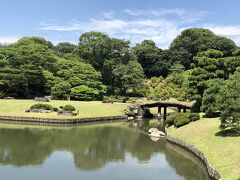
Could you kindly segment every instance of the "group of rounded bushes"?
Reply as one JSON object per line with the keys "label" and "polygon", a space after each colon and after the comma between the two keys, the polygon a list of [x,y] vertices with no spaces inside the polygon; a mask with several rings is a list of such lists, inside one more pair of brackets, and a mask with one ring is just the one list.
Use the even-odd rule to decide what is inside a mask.
{"label": "group of rounded bushes", "polygon": [[51,106],[53,105],[48,104],[38,103],[39,104],[35,104],[30,107],[30,109],[25,112],[29,112],[43,113],[52,112],[58,112],[59,115],[77,115],[77,113],[73,112],[77,109],[74,106],[70,105],[61,106],[58,108]]}
{"label": "group of rounded bushes", "polygon": [[193,121],[199,120],[200,119],[200,115],[197,113],[185,112],[187,113],[182,112],[180,113],[176,113],[172,114],[167,118],[166,122],[168,126],[174,125],[176,127],[180,127],[189,123]]}

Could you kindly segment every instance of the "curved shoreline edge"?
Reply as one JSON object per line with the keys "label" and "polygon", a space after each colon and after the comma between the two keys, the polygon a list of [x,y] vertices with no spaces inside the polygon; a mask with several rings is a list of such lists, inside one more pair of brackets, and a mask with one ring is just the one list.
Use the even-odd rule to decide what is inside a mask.
{"label": "curved shoreline edge", "polygon": [[[64,119],[44,118],[26,117],[6,116],[0,116],[0,122],[5,123],[23,124],[36,125],[52,125],[67,126],[71,126],[89,123],[112,122],[116,122],[123,121],[127,120],[127,116],[113,116],[103,117],[83,118]],[[192,153],[202,161],[206,167],[209,176],[214,179],[219,180],[221,179],[221,174],[210,165],[207,158],[204,153],[199,150],[199,149],[188,143],[180,139],[171,136],[167,134],[166,138],[167,142],[177,145]]]}
{"label": "curved shoreline edge", "polygon": [[68,126],[82,124],[86,123],[103,122],[116,122],[123,121],[127,119],[127,116],[111,116],[101,117],[83,118],[64,119],[46,118],[27,117],[5,116],[0,116],[0,122],[6,123],[25,124],[34,124],[39,125],[37,124],[46,125],[53,125]]}
{"label": "curved shoreline edge", "polygon": [[191,152],[199,158],[205,165],[208,173],[210,177],[216,180],[221,180],[221,175],[218,171],[211,167],[211,165],[209,163],[207,158],[203,152],[202,152],[197,148],[192,145],[187,143],[184,141],[177,138],[175,138],[169,135],[167,135],[166,138],[167,142],[177,145],[185,149],[186,150]]}

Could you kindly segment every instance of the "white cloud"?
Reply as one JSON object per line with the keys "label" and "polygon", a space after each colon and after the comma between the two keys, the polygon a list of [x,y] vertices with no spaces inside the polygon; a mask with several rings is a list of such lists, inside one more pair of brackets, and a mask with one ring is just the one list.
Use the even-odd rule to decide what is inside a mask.
{"label": "white cloud", "polygon": [[3,44],[9,44],[17,42],[20,38],[18,37],[4,36],[0,36],[0,43]]}
{"label": "white cloud", "polygon": [[216,25],[205,25],[204,27],[209,29],[213,31],[215,33],[219,35],[228,36],[234,36],[238,35],[236,36],[240,35],[240,25],[232,26]]}
{"label": "white cloud", "polygon": [[[168,48],[170,43],[181,31],[185,27],[189,24],[200,20],[204,16],[210,13],[208,12],[197,12],[187,11],[183,9],[170,9],[148,10],[134,10],[126,9],[121,12],[120,17],[117,12],[112,11],[104,12],[100,18],[93,18],[88,21],[89,22],[73,20],[67,23],[60,23],[59,21],[55,21],[41,22],[40,27],[41,30],[46,30],[67,32],[70,31],[81,33],[89,31],[99,31],[107,34],[113,37],[130,40],[133,44],[138,43],[146,39],[150,39],[154,40],[159,47],[164,48]],[[172,16],[169,19],[168,16]]]}
{"label": "white cloud", "polygon": [[175,9],[167,9],[151,10],[138,10],[124,9],[124,12],[128,14],[128,15],[135,16],[160,16],[174,14],[172,15],[182,16],[186,11],[183,9],[173,8]]}

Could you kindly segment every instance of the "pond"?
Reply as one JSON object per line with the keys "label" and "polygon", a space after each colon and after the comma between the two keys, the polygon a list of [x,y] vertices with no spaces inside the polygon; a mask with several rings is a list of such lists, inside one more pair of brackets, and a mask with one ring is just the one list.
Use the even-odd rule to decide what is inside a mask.
{"label": "pond", "polygon": [[192,156],[187,153],[168,143],[163,139],[157,142],[152,141],[147,134],[137,128],[131,128],[134,123],[127,124],[125,123],[113,123],[111,124],[106,124],[90,125],[71,128],[38,128],[32,127],[24,128],[21,126],[16,128],[0,127],[0,179],[7,180],[44,180],[67,180],[83,179],[92,180],[100,179],[105,180],[118,180],[122,179],[137,180],[144,180],[148,179],[155,180],[164,179],[168,180],[173,179],[206,179],[208,178],[201,164],[197,163]]}

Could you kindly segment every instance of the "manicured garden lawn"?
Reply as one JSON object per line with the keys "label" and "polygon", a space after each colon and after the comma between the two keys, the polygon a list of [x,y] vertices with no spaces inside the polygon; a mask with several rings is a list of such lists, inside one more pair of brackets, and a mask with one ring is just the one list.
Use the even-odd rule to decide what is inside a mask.
{"label": "manicured garden lawn", "polygon": [[2,100],[1,98],[0,103],[0,116],[13,116],[32,117],[53,118],[69,118],[94,117],[98,117],[113,116],[124,115],[124,110],[127,106],[127,104],[122,103],[106,104],[99,101],[88,102],[76,101],[61,101],[53,100],[47,104],[51,104],[54,108],[55,107],[59,108],[59,106],[63,106],[67,104],[71,104],[71,105],[75,106],[76,110],[79,110],[79,114],[80,115],[71,117],[67,116],[58,116],[56,112],[48,113],[27,113],[24,111],[28,109],[34,104],[39,103],[32,100]]}
{"label": "manicured garden lawn", "polygon": [[218,127],[219,127],[220,122],[218,118],[206,119],[208,118],[201,118],[199,121],[193,122],[177,129],[172,127],[168,128],[169,134],[173,136],[181,139],[193,145],[198,148],[203,152],[204,152],[212,166],[221,173],[223,179],[230,179],[228,180],[240,179],[240,136],[229,136],[231,135],[226,136],[220,135],[220,131]]}

